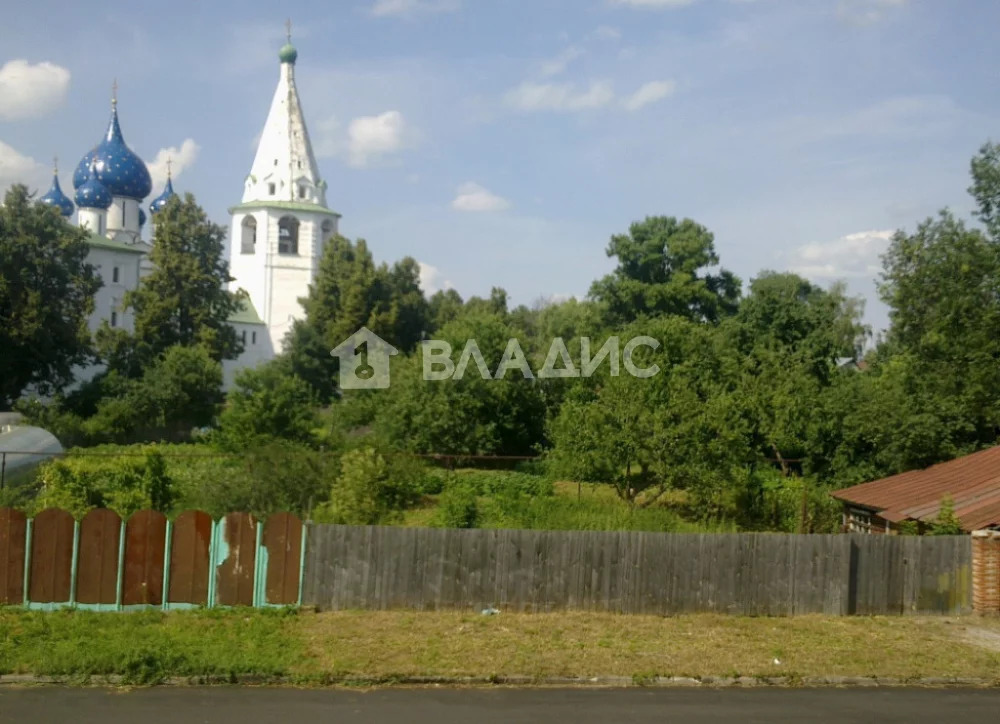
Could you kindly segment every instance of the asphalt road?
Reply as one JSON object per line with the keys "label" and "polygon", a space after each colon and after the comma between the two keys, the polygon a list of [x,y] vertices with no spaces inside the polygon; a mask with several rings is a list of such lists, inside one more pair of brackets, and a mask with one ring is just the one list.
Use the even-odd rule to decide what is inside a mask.
{"label": "asphalt road", "polygon": [[812,722],[873,724],[965,721],[976,722],[996,721],[1000,707],[1000,690],[814,689],[689,690],[441,689],[385,689],[368,692],[224,687],[214,688],[159,688],[128,691],[118,690],[37,687],[0,690],[0,723],[52,724],[269,724],[341,722],[428,724],[481,724],[527,722],[590,724],[646,723],[697,724],[708,722],[779,724]]}

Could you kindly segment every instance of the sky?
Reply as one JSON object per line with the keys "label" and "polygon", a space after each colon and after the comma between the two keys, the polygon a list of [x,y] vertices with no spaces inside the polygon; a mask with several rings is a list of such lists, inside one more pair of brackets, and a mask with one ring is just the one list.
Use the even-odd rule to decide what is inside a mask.
{"label": "sky", "polygon": [[341,233],[366,239],[380,262],[412,256],[422,263],[424,291],[453,287],[466,297],[503,286],[515,305],[585,296],[592,281],[614,269],[605,252],[609,237],[648,215],[689,216],[712,230],[721,264],[747,283],[763,269],[793,270],[824,286],[843,279],[852,293],[867,297],[866,319],[877,331],[888,323],[874,288],[882,254],[894,229],[909,229],[946,206],[968,218],[969,159],[990,136],[1000,140],[1000,4],[989,0],[461,0],[339,0],[267,2],[78,3],[0,0],[0,191],[19,181],[44,193],[57,155],[63,189],[71,190],[71,171],[107,128],[112,83],[117,78],[120,119],[127,143],[149,163],[158,195],[171,156],[176,190],[193,193],[215,222],[228,225],[228,207],[238,203],[278,77],[278,54],[290,15],[299,90],[330,206],[342,214]]}

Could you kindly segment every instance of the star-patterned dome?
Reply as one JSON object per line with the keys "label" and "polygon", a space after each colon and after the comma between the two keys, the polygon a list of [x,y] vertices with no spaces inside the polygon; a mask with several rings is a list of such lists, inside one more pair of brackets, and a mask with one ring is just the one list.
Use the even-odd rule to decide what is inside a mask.
{"label": "star-patterned dome", "polygon": [[117,103],[113,101],[112,115],[105,137],[98,147],[83,157],[74,174],[74,187],[79,188],[86,180],[91,162],[93,160],[96,176],[112,195],[141,200],[148,196],[152,188],[152,182],[148,169],[142,159],[127,146],[123,138],[117,114]]}
{"label": "star-patterned dome", "polygon": [[62,192],[59,182],[58,175],[58,171],[54,169],[52,185],[47,193],[39,198],[39,202],[45,204],[54,206],[59,209],[62,216],[67,217],[71,216],[75,208],[73,202]]}
{"label": "star-patterned dome", "polygon": [[77,206],[81,208],[109,209],[113,201],[111,192],[98,180],[96,169],[96,161],[92,161],[87,179],[76,189],[75,199]]}
{"label": "star-patterned dome", "polygon": [[149,207],[151,214],[156,215],[167,203],[170,199],[176,195],[172,186],[172,180],[169,175],[163,191],[158,197],[151,202]]}

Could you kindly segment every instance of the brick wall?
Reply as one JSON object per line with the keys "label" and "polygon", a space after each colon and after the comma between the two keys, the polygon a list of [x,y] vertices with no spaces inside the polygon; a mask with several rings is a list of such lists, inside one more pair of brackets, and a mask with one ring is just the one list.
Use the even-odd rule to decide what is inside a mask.
{"label": "brick wall", "polygon": [[983,530],[972,532],[972,558],[973,604],[974,611],[983,614],[1000,614],[1000,531]]}

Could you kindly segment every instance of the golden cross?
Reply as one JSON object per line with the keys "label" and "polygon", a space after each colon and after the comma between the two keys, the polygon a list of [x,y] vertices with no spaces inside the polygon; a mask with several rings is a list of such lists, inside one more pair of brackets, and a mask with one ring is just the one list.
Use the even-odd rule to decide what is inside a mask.
{"label": "golden cross", "polygon": [[58,173],[58,157],[54,155],[53,160],[53,171],[56,176]]}
{"label": "golden cross", "polygon": [[113,81],[112,90],[112,104],[115,105],[117,104],[117,93],[118,87],[117,80],[116,77]]}
{"label": "golden cross", "polygon": [[172,157],[168,157],[166,164],[167,166],[168,175],[168,179],[171,178]]}
{"label": "golden cross", "polygon": [[291,41],[291,32],[292,24],[290,18],[287,18],[285,23],[286,31],[286,37],[289,44]]}

